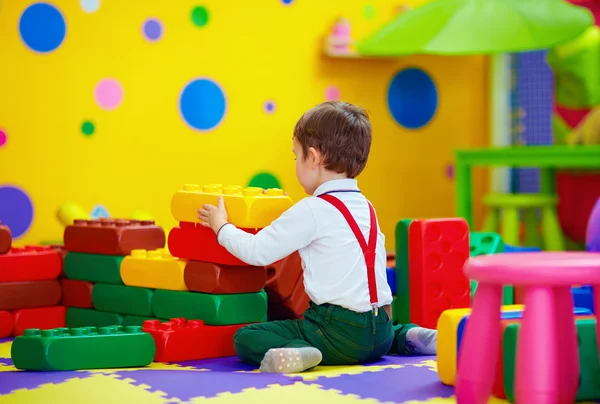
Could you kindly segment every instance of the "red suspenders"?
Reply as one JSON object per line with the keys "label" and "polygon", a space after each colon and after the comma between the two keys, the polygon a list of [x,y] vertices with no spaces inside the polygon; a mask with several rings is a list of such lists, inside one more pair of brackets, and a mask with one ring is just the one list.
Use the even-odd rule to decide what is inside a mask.
{"label": "red suspenders", "polygon": [[377,241],[377,219],[372,205],[368,203],[370,214],[370,231],[368,245],[358,225],[350,212],[343,202],[331,194],[324,194],[319,197],[333,205],[344,217],[348,223],[358,241],[363,252],[367,270],[368,285],[371,305],[377,316],[378,308],[377,303],[378,303],[376,282],[375,269],[375,264]]}

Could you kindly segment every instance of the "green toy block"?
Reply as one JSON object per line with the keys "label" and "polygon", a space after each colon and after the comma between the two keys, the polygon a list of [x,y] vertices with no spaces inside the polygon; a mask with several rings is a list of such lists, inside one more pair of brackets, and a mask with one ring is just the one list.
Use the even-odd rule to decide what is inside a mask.
{"label": "green toy block", "polygon": [[153,361],[156,349],[152,335],[142,332],[142,327],[136,326],[130,326],[126,327],[119,325],[104,327],[60,328],[48,330],[32,329],[25,330],[23,336],[16,337],[12,344],[11,351],[11,358],[16,369],[51,371],[132,367],[147,366]]}
{"label": "green toy block", "polygon": [[78,280],[88,281],[96,283],[116,284],[123,285],[120,274],[120,266],[123,256],[118,256],[91,254],[68,252],[64,260],[64,270],[67,278]]}
{"label": "green toy block", "polygon": [[69,327],[81,327],[90,326],[101,327],[113,325],[121,325],[123,322],[123,316],[118,314],[98,311],[96,310],[70,307],[67,309],[66,320],[66,325]]}
{"label": "green toy block", "polygon": [[122,325],[127,326],[142,326],[145,320],[158,320],[162,322],[166,322],[170,320],[166,319],[159,319],[152,317],[136,316],[130,315],[126,315],[123,317],[123,321]]}
{"label": "green toy block", "polygon": [[[504,253],[504,243],[499,234],[491,232],[470,232],[470,256],[474,257],[482,255],[487,255],[500,253]],[[503,290],[503,305],[510,305],[514,304],[514,288],[510,285],[506,285]],[[471,301],[477,288],[477,282],[473,280],[470,281]]]}
{"label": "green toy block", "polygon": [[[576,319],[577,330],[579,345],[580,381],[576,399],[579,401],[600,400],[600,364],[598,356],[598,349],[596,339],[596,319]],[[505,331],[502,343],[504,367],[504,387],[507,398],[510,402],[514,402],[514,379],[516,359],[517,338],[520,324],[516,323],[508,326]]]}
{"label": "green toy block", "polygon": [[96,283],[92,292],[92,301],[95,308],[100,311],[149,317],[153,315],[151,306],[151,302],[153,293],[152,289],[120,285],[115,285]]}
{"label": "green toy block", "polygon": [[258,323],[264,318],[267,308],[267,296],[265,292],[238,294],[210,294],[180,291],[156,290],[152,299],[152,308],[155,316],[161,318],[181,318],[202,320],[209,325],[226,325],[250,323]]}
{"label": "green toy block", "polygon": [[410,323],[410,319],[409,266],[408,232],[412,219],[402,219],[397,224],[395,230],[396,258],[396,298],[393,303],[393,317],[394,323],[401,324],[406,324]]}

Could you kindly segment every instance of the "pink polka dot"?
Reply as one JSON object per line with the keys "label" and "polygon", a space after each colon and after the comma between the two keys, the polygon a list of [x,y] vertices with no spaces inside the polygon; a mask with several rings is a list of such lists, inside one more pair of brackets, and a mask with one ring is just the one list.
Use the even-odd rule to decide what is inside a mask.
{"label": "pink polka dot", "polygon": [[337,101],[341,99],[341,92],[339,88],[335,86],[331,86],[326,89],[325,93],[325,97],[327,101]]}
{"label": "pink polka dot", "polygon": [[100,107],[106,110],[112,110],[118,107],[122,103],[124,95],[124,91],[122,86],[116,79],[107,78],[100,81],[96,86],[94,95],[97,103]]}
{"label": "pink polka dot", "polygon": [[1,129],[0,130],[0,147],[2,147],[6,144],[7,140],[7,136],[5,132]]}
{"label": "pink polka dot", "polygon": [[447,178],[452,179],[454,178],[454,165],[451,163],[446,166],[445,173]]}

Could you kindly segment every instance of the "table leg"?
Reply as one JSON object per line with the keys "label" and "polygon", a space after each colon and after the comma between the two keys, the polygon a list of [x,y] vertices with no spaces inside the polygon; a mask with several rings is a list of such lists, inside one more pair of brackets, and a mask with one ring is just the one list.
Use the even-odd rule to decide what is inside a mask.
{"label": "table leg", "polygon": [[467,221],[472,231],[474,224],[472,206],[472,178],[471,167],[457,158],[455,170],[455,192],[457,217],[462,217]]}
{"label": "table leg", "polygon": [[570,285],[565,287],[555,287],[556,308],[556,330],[557,336],[559,365],[557,366],[559,373],[558,377],[559,387],[559,403],[564,404],[570,404],[575,402],[579,385],[580,368],[577,332],[573,310],[573,299]]}
{"label": "table leg", "polygon": [[556,170],[553,168],[540,168],[540,194],[555,195],[556,191]]}
{"label": "table leg", "polygon": [[497,364],[500,339],[500,309],[502,298],[502,285],[479,283],[474,299],[472,313],[466,328],[461,346],[456,383],[456,396],[458,404],[486,404],[491,394]]}
{"label": "table leg", "polygon": [[600,358],[600,317],[600,284],[596,284],[593,289],[594,301],[594,312],[596,315],[596,331],[598,348],[599,356],[599,360]]}
{"label": "table leg", "polygon": [[556,302],[553,287],[527,286],[525,293],[525,309],[521,326],[518,337],[515,376],[515,404],[558,404],[559,391],[558,382],[558,364],[557,323],[555,310]]}

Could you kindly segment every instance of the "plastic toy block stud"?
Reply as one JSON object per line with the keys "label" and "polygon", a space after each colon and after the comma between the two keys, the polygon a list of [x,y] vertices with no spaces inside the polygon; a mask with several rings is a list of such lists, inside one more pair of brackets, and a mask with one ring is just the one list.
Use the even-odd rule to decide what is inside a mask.
{"label": "plastic toy block stud", "polygon": [[302,317],[304,313],[308,308],[310,303],[310,299],[305,291],[303,280],[303,274],[294,287],[290,296],[282,302],[269,302],[268,309],[268,321],[276,320],[297,319]]}
{"label": "plastic toy block stud", "polygon": [[10,250],[12,243],[12,236],[9,228],[0,222],[0,254],[4,254]]}
{"label": "plastic toy block stud", "polygon": [[101,327],[113,324],[123,324],[124,319],[120,314],[104,312],[95,310],[70,307],[67,309],[66,320],[66,327],[77,327],[92,326]]}
{"label": "plastic toy block stud", "polygon": [[17,336],[23,334],[25,330],[30,328],[51,329],[65,327],[66,308],[63,306],[56,306],[50,307],[33,308],[17,310],[13,312],[14,322],[14,328],[13,335]]}
{"label": "plastic toy block stud", "polygon": [[185,267],[184,277],[185,283],[189,290],[205,293],[214,294],[229,294],[252,293],[259,292],[264,288],[266,281],[266,272],[264,267],[244,266],[231,266],[195,261],[188,261]]}
{"label": "plastic toy block stud", "polygon": [[172,256],[164,249],[160,249],[151,251],[141,250],[133,250],[129,256],[125,257],[121,263],[120,271],[122,280],[125,285],[158,289],[162,289],[184,291],[188,290],[184,281],[184,271],[187,261]]}
{"label": "plastic toy block stud", "polygon": [[143,249],[152,250],[164,247],[166,238],[162,227],[155,225],[155,221],[149,220],[141,221],[137,220],[115,219],[106,219],[90,220],[76,219],[74,224],[66,227],[64,234],[64,246],[69,251],[84,253],[110,255],[129,255],[133,249]]}
{"label": "plastic toy block stud", "polygon": [[142,331],[142,327],[136,326],[125,327],[120,325],[107,327],[59,328],[49,330],[29,329],[25,331],[24,335],[16,338],[13,342],[11,350],[11,356],[14,366],[19,369],[32,370],[76,370],[148,366],[152,361],[156,351],[154,341],[151,335]]}
{"label": "plastic toy block stud", "polygon": [[469,257],[469,230],[467,222],[461,218],[417,220],[412,222],[409,229],[410,303],[410,321],[426,328],[434,328],[442,311],[453,308],[465,308],[470,306],[470,282],[463,272],[463,266]]}
{"label": "plastic toy block stud", "polygon": [[14,325],[14,321],[11,312],[7,311],[0,311],[0,338],[5,338],[11,335],[13,330]]}
{"label": "plastic toy block stud", "polygon": [[13,310],[26,308],[52,306],[58,305],[61,299],[61,286],[59,280],[46,280],[44,281],[14,282],[0,283],[0,310]]}
{"label": "plastic toy block stud", "polygon": [[78,253],[69,252],[64,259],[64,267],[66,276],[71,279],[86,281],[97,283],[116,284],[122,284],[120,269],[121,263],[124,257],[107,255]]}
{"label": "plastic toy block stud", "polygon": [[267,279],[265,289],[268,296],[269,304],[281,302],[289,298],[294,290],[298,282],[302,282],[302,263],[301,258],[297,251],[275,263],[266,267],[266,271]]}
{"label": "plastic toy block stud", "polygon": [[[244,266],[248,265],[231,254],[222,246],[218,242],[214,231],[199,224],[188,222],[181,222],[179,227],[172,228],[168,237],[168,248],[172,255],[183,259],[215,263],[225,265]],[[258,230],[245,229],[241,229],[252,234],[256,234]]]}
{"label": "plastic toy block stud", "polygon": [[143,331],[150,333],[155,340],[156,348],[156,355],[154,360],[158,362],[174,362],[231,356],[235,355],[233,343],[233,337],[236,331],[246,324],[223,326],[206,326],[202,320],[186,320],[182,318],[175,318],[161,324],[158,320],[144,322]]}
{"label": "plastic toy block stud", "polygon": [[396,323],[402,324],[406,324],[410,323],[410,319],[409,266],[409,229],[413,219],[403,219],[398,222],[395,229],[396,251],[396,294],[397,298],[393,304],[393,316]]}
{"label": "plastic toy block stud", "polygon": [[152,316],[151,302],[153,294],[152,290],[146,288],[142,288],[120,285],[96,284],[93,289],[92,296],[93,305],[98,310],[113,313],[125,314],[141,316]]}
{"label": "plastic toy block stud", "polygon": [[93,308],[92,295],[93,285],[91,282],[61,278],[62,294],[62,305],[69,307],[89,308]]}
{"label": "plastic toy block stud", "polygon": [[152,310],[157,318],[174,318],[199,319],[210,325],[222,325],[243,324],[260,322],[265,315],[267,307],[267,301],[265,292],[227,295],[221,294],[208,294],[191,292],[156,290],[152,299]]}
{"label": "plastic toy block stud", "polygon": [[201,187],[196,184],[185,184],[182,190],[176,192],[172,199],[171,208],[173,216],[177,221],[186,222],[199,222],[197,210],[205,204],[217,205],[219,196],[223,196],[225,205],[227,209],[229,221],[237,227],[246,228],[263,228],[269,225],[283,213],[293,205],[292,199],[279,189],[271,189],[265,190],[255,187],[243,188],[239,186],[233,186],[209,185]]}
{"label": "plastic toy block stud", "polygon": [[28,246],[21,248],[13,247],[5,254],[0,255],[0,282],[40,281],[45,280],[56,279],[61,272],[62,266],[62,262],[60,254],[53,248],[46,246]]}

